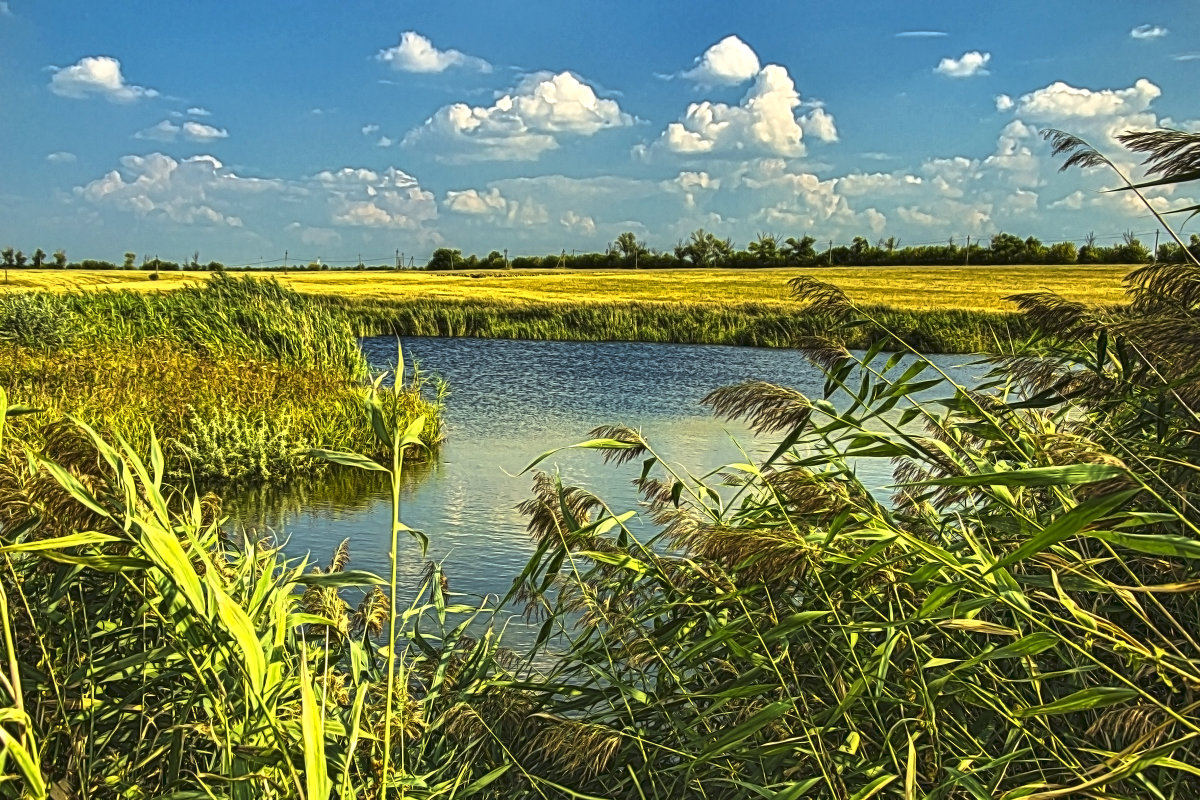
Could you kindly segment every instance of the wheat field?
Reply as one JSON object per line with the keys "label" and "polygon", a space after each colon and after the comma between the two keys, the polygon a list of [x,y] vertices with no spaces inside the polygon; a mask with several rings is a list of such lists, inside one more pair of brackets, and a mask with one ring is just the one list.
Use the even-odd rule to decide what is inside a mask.
{"label": "wheat field", "polygon": [[[1122,302],[1122,278],[1132,267],[1125,265],[914,267],[875,267],[812,269],[713,269],[573,271],[322,271],[254,272],[277,278],[285,285],[305,293],[379,300],[452,298],[520,303],[654,301],[725,304],[768,303],[786,301],[786,280],[805,273],[840,286],[856,302],[906,309],[1014,310],[1003,298],[1018,292],[1051,290],[1071,299],[1101,304]],[[0,291],[39,290],[64,291],[97,289],[159,291],[203,283],[210,272],[162,272],[157,282],[141,271],[13,270]]]}

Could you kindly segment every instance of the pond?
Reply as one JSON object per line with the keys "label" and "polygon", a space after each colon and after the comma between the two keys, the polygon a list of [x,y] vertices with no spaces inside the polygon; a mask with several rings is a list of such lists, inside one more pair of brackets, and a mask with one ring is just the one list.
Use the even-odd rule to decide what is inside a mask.
{"label": "pond", "polygon": [[[814,398],[820,398],[824,377],[798,351],[749,348],[617,342],[574,342],[431,338],[403,339],[406,363],[443,377],[452,388],[445,415],[447,437],[435,463],[409,468],[402,497],[401,519],[429,537],[429,557],[442,562],[453,590],[478,597],[503,597],[533,551],[516,505],[530,497],[531,475],[518,475],[529,462],[546,451],[584,440],[597,425],[618,423],[640,429],[663,458],[698,475],[732,461],[744,461],[739,445],[752,454],[769,455],[772,439],[757,439],[743,426],[713,418],[699,400],[712,389],[754,377],[795,388]],[[286,551],[298,555],[309,552],[323,565],[341,540],[350,537],[351,567],[387,575],[390,528],[389,487],[374,475],[339,473],[319,483],[233,497],[228,510],[240,524],[286,536]],[[605,465],[596,451],[559,452],[538,467],[561,472],[564,483],[587,486],[618,512],[639,508],[633,483],[641,464]],[[397,342],[393,337],[364,338],[362,347],[374,369],[391,370],[396,366]],[[425,568],[415,542],[404,537],[400,550],[401,585],[418,587]],[[933,356],[935,363],[961,382],[971,382],[985,371],[972,356]],[[885,487],[892,478],[879,464],[861,472],[868,486]],[[627,524],[642,537],[652,534],[651,523],[636,516]],[[528,634],[517,621],[505,637],[520,642]]]}

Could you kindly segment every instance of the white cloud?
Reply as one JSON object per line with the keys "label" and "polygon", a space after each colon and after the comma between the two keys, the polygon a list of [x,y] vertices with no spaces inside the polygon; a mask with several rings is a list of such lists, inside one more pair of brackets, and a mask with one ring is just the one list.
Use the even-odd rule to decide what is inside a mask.
{"label": "white cloud", "polygon": [[0,16],[5,16],[10,17],[14,15],[12,13],[8,3],[6,0],[0,0]]}
{"label": "white cloud", "polygon": [[245,178],[236,175],[211,156],[196,156],[180,161],[158,152],[145,156],[129,155],[121,159],[122,170],[113,170],[102,178],[75,189],[76,195],[95,205],[111,207],[143,217],[160,217],[179,224],[242,227],[242,218],[225,211],[220,207],[240,207],[247,196],[282,189],[280,182]]}
{"label": "white cloud", "polygon": [[633,118],[622,111],[616,101],[598,97],[593,88],[568,71],[557,74],[539,73],[526,76],[512,92],[504,95],[488,107],[471,107],[461,102],[441,108],[419,128],[409,133],[403,141],[408,146],[428,141],[443,151],[434,154],[440,160],[458,162],[489,160],[536,160],[543,152],[558,148],[561,136],[590,136],[603,129],[632,125]]}
{"label": "white cloud", "polygon": [[838,134],[833,116],[822,107],[817,107],[808,114],[800,118],[799,122],[805,135],[814,137],[825,142],[838,142]]}
{"label": "white cloud", "polygon": [[138,139],[158,141],[174,141],[182,128],[168,120],[164,120],[151,127],[134,133],[134,138]]}
{"label": "white cloud", "polygon": [[803,118],[797,119],[794,112],[800,105],[800,97],[787,70],[780,65],[766,65],[759,73],[739,105],[733,106],[724,103],[708,101],[690,104],[682,120],[669,124],[660,137],[659,145],[673,152],[687,155],[730,152],[756,152],[784,156],[801,156],[806,152],[803,140],[806,127],[813,136],[826,141],[836,140],[837,132],[832,116],[819,107]]}
{"label": "white cloud", "polygon": [[461,191],[448,191],[442,204],[449,210],[462,214],[481,216],[490,216],[494,214],[502,214],[507,211],[508,203],[497,188],[494,187],[482,193],[474,188]]}
{"label": "white cloud", "polygon": [[380,126],[376,124],[366,124],[361,129],[361,133],[365,136],[369,136],[379,131],[380,130]]}
{"label": "white cloud", "polygon": [[939,63],[934,69],[935,73],[949,77],[958,78],[963,78],[988,75],[987,66],[991,57],[990,53],[975,51],[967,51],[959,59],[947,58],[942,58]]}
{"label": "white cloud", "polygon": [[1078,210],[1083,207],[1086,197],[1082,190],[1076,190],[1070,194],[1049,204],[1048,209],[1055,209],[1064,208],[1074,210]]}
{"label": "white cloud", "polygon": [[895,34],[895,38],[939,38],[947,36],[949,34],[943,31],[927,30],[912,30],[899,32]]}
{"label": "white cloud", "polygon": [[549,213],[546,206],[532,199],[516,200],[504,196],[498,187],[493,186],[482,192],[473,188],[461,191],[448,191],[443,202],[443,206],[453,212],[471,217],[491,220],[505,227],[524,227],[546,224],[549,220]]}
{"label": "white cloud", "polygon": [[376,146],[381,147],[389,147],[396,143],[391,137],[385,136],[380,136],[376,142]]}
{"label": "white cloud", "polygon": [[142,98],[151,98],[159,95],[156,90],[126,83],[121,71],[120,62],[115,58],[104,56],[82,58],[72,66],[54,69],[50,84],[51,91],[58,95],[74,99],[83,99],[91,95],[97,95],[118,103],[130,103]]}
{"label": "white cloud", "polygon": [[736,85],[754,78],[760,72],[760,63],[756,52],[735,35],[730,35],[710,47],[699,57],[695,60],[695,66],[681,75],[705,86]]}
{"label": "white cloud", "polygon": [[1039,120],[1083,119],[1134,114],[1146,111],[1152,102],[1161,95],[1161,90],[1155,84],[1143,78],[1127,89],[1112,89],[1092,90],[1074,87],[1060,81],[1021,96],[1017,104],[1017,114]]}
{"label": "white cloud", "polygon": [[597,227],[595,221],[591,216],[579,214],[572,210],[567,210],[560,219],[560,224],[570,232],[578,235],[587,236],[595,235]]}
{"label": "white cloud", "polygon": [[1011,110],[1015,106],[1015,102],[1012,97],[1006,94],[1000,94],[995,97],[995,106],[998,111],[1003,112]]}
{"label": "white cloud", "polygon": [[186,110],[186,113],[193,116],[202,117],[211,116],[211,112],[202,107],[191,107]]}
{"label": "white cloud", "polygon": [[1130,36],[1135,39],[1140,40],[1149,40],[1158,39],[1166,36],[1170,31],[1165,27],[1156,25],[1144,24],[1134,27],[1130,32]]}
{"label": "white cloud", "polygon": [[73,153],[65,151],[58,151],[47,154],[46,159],[47,162],[55,164],[68,163],[74,163],[77,159],[76,155]]}
{"label": "white cloud", "polygon": [[491,66],[482,59],[467,55],[457,50],[438,50],[428,38],[414,31],[402,32],[398,45],[380,51],[375,58],[390,65],[396,70],[415,73],[439,73],[453,67],[469,68],[484,72],[491,72]]}
{"label": "white cloud", "polygon": [[185,121],[182,126],[182,132],[184,137],[192,141],[201,142],[206,142],[218,139],[228,138],[228,134],[227,130],[194,121]]}
{"label": "white cloud", "polygon": [[324,171],[314,176],[317,185],[327,196],[332,224],[344,226],[417,230],[424,223],[437,217],[437,205],[433,194],[421,188],[417,180],[405,172],[390,166],[381,173],[361,168],[345,168],[335,171]]}
{"label": "white cloud", "polygon": [[228,138],[228,132],[224,129],[189,120],[180,125],[176,125],[169,120],[163,120],[155,125],[134,134],[134,138],[138,139],[169,142],[174,141],[181,136],[185,139],[195,142],[209,142],[219,139]]}

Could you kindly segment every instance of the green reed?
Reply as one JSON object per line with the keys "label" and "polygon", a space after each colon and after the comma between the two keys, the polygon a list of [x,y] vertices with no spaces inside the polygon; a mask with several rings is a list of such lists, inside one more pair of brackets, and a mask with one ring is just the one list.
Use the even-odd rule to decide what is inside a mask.
{"label": "green reed", "polygon": [[[775,347],[792,347],[827,330],[823,320],[792,304],[744,304],[726,299],[712,304],[627,302],[542,303],[489,300],[427,299],[386,301],[314,295],[313,300],[345,317],[360,335],[384,335],[585,341],[623,341]],[[1009,352],[1030,336],[1033,330],[1019,314],[961,310],[907,310],[872,306],[871,316],[883,324],[869,323],[839,332],[843,345],[861,350],[881,341],[889,351],[909,346],[926,353]]]}

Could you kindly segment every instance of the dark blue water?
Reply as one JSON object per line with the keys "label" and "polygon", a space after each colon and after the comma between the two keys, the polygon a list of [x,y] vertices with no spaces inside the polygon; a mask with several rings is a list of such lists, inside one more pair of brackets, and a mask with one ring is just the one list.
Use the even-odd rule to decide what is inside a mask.
{"label": "dark blue water", "polygon": [[[443,377],[452,388],[445,415],[447,437],[436,464],[411,471],[402,499],[401,520],[429,536],[429,557],[443,562],[453,590],[476,596],[504,596],[533,551],[516,506],[530,496],[531,475],[518,473],[542,452],[588,439],[590,430],[601,424],[619,423],[640,429],[663,458],[697,475],[745,458],[738,446],[763,456],[773,449],[771,440],[756,440],[745,427],[714,419],[699,402],[710,390],[754,377],[795,388],[819,399],[825,378],[797,351],[730,347],[627,343],[593,343],[414,338],[403,340],[406,363]],[[351,537],[352,566],[386,575],[390,512],[387,486],[380,484],[288,497],[241,516],[242,522],[283,532],[294,555],[310,552],[323,564],[343,537]],[[538,468],[559,471],[564,482],[587,486],[618,511],[638,509],[638,499],[631,484],[641,465],[603,465],[598,452],[574,450],[556,454]],[[374,369],[395,369],[397,348],[395,338],[364,339],[362,346]],[[417,587],[425,566],[414,541],[405,538],[399,551],[403,585]],[[938,356],[934,362],[965,383],[984,372],[966,356]],[[861,473],[869,486],[883,487],[892,476],[878,465]],[[649,526],[636,516],[628,525],[649,535]]]}

